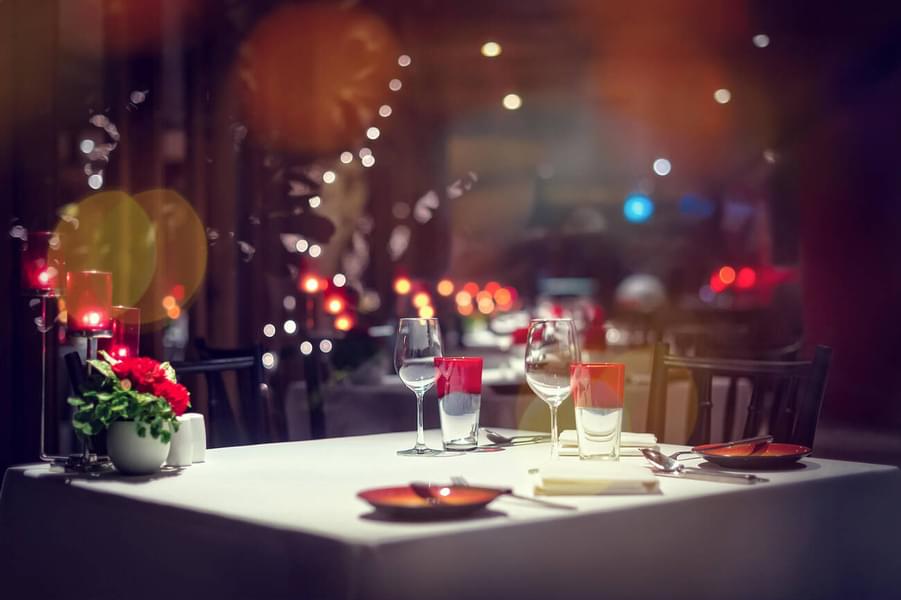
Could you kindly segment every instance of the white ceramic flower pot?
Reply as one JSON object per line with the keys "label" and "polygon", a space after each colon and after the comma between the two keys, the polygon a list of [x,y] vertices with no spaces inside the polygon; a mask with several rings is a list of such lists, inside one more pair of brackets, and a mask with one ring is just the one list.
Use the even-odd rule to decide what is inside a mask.
{"label": "white ceramic flower pot", "polygon": [[165,461],[170,449],[170,442],[163,443],[160,439],[151,437],[149,432],[143,437],[138,436],[136,425],[134,421],[117,421],[110,425],[107,435],[107,448],[110,458],[117,470],[125,474],[134,475],[145,475],[157,472]]}

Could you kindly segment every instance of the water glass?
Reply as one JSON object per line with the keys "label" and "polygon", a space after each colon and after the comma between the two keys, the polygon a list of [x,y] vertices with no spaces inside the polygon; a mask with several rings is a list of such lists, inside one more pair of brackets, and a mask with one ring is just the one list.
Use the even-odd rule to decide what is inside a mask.
{"label": "water glass", "polygon": [[604,459],[619,460],[624,396],[624,381],[625,365],[617,363],[578,363],[571,366],[571,382],[575,413],[580,459]]}
{"label": "water glass", "polygon": [[434,359],[437,372],[436,386],[439,405],[439,412],[444,449],[449,451],[472,450],[478,446],[478,435],[483,359],[479,357],[440,357]]}

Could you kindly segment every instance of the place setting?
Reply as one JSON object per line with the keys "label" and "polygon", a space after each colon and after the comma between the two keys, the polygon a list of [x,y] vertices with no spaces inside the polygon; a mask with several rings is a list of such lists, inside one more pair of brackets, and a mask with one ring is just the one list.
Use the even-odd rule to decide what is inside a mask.
{"label": "place setting", "polygon": [[[496,451],[522,452],[525,446],[548,446],[548,455],[526,471],[533,480],[532,495],[516,494],[511,487],[472,484],[460,474],[445,481],[412,481],[408,484],[363,490],[357,495],[385,517],[417,520],[463,518],[477,514],[499,498],[506,497],[545,508],[574,512],[576,505],[546,500],[541,496],[601,496],[663,494],[659,478],[749,485],[769,483],[769,479],[753,473],[738,473],[734,470],[764,470],[783,467],[808,455],[810,450],[802,446],[775,443],[771,435],[700,445],[666,454],[653,433],[622,432],[626,368],[622,363],[582,363],[571,319],[532,320],[528,332],[524,360],[527,384],[551,409],[551,433],[504,433],[479,425],[483,360],[477,357],[442,357],[441,331],[437,319],[400,319],[394,361],[401,380],[417,397],[417,445],[397,454],[408,457],[453,457]],[[434,385],[437,390],[442,449],[432,449],[425,444],[422,426],[423,396]],[[575,411],[576,429],[557,433],[556,409],[571,397]],[[488,444],[479,444],[480,432]],[[689,465],[694,459],[707,461]]]}

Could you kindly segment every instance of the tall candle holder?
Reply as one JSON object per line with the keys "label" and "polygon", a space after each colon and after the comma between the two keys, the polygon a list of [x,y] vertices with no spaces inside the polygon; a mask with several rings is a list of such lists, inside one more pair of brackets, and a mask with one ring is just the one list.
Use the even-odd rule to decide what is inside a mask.
{"label": "tall candle holder", "polygon": [[[112,300],[112,273],[97,271],[68,272],[66,280],[66,294],[67,325],[69,336],[85,337],[87,345],[86,358],[89,360],[96,359],[98,339],[113,337]],[[67,471],[95,473],[108,470],[112,466],[108,457],[100,456],[93,452],[87,440],[83,440],[83,449],[82,454],[70,456],[64,465]]]}
{"label": "tall candle holder", "polygon": [[41,400],[40,433],[40,460],[44,462],[56,462],[65,461],[67,457],[51,456],[46,453],[46,418],[47,392],[46,388],[47,354],[47,334],[50,329],[47,323],[47,307],[48,299],[58,298],[61,292],[59,283],[65,275],[65,263],[61,250],[60,236],[52,231],[33,231],[28,233],[21,252],[21,288],[23,295],[40,299],[41,309],[41,319],[39,329],[41,336]]}

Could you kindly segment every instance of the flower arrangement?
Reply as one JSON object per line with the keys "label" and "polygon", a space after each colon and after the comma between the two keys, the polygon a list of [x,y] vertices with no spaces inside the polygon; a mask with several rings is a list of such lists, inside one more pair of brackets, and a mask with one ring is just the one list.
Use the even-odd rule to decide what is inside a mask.
{"label": "flower arrangement", "polygon": [[87,360],[91,368],[88,379],[82,387],[80,396],[70,397],[67,402],[75,409],[72,419],[73,428],[80,437],[91,437],[108,428],[111,423],[118,421],[134,421],[140,438],[149,434],[165,444],[170,441],[172,433],[178,429],[177,419],[190,405],[190,392],[182,385],[177,383],[175,371],[167,361],[161,363],[147,357],[137,357],[118,360],[101,350],[102,360]]}

